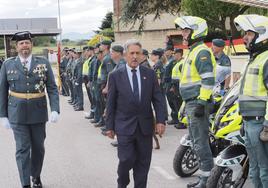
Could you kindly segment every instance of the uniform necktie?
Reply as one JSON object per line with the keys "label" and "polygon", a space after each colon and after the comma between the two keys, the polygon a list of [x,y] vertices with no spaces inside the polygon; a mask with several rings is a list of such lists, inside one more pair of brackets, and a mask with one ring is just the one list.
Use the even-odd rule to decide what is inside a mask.
{"label": "uniform necktie", "polygon": [[28,61],[26,60],[25,59],[22,63],[24,71],[27,72],[28,70],[27,65]]}
{"label": "uniform necktie", "polygon": [[136,71],[138,70],[135,69],[130,70],[132,71],[132,77],[133,87],[133,91],[134,97],[136,101],[139,101],[139,92],[138,81]]}

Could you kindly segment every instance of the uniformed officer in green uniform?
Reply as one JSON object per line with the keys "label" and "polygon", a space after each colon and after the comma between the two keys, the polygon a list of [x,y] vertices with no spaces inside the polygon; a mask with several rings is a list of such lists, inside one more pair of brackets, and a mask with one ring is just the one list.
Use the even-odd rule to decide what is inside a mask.
{"label": "uniformed officer in green uniform", "polygon": [[[174,48],[174,59],[176,63],[172,70],[171,80],[171,84],[170,91],[171,92],[174,94],[175,98],[175,100],[173,100],[173,104],[175,108],[175,113],[177,113],[177,116],[182,103],[183,102],[180,94],[179,89],[180,82],[182,69],[183,63],[183,49],[176,48],[175,50]],[[183,124],[178,124],[178,123],[174,125],[175,128],[180,129],[184,129],[187,127]]]}
{"label": "uniformed officer in green uniform", "polygon": [[82,51],[80,50],[76,50],[75,54],[76,54],[74,67],[73,74],[73,82],[75,94],[75,101],[76,101],[74,105],[74,110],[77,111],[83,111],[84,109],[83,91],[82,89],[83,77],[82,73],[83,65]]}
{"label": "uniformed officer in green uniform", "polygon": [[157,48],[159,49],[154,49],[151,54],[151,60],[153,64],[153,69],[155,72],[157,76],[158,81],[160,85],[162,91],[164,94],[164,80],[163,82],[164,74],[164,65],[162,61],[161,60],[161,59],[164,54],[164,53],[161,49]]}
{"label": "uniformed officer in green uniform", "polygon": [[173,68],[177,62],[174,57],[173,54],[173,50],[174,50],[173,46],[167,46],[165,50],[165,55],[168,61],[164,68],[165,69],[164,74],[164,87],[167,98],[168,103],[171,109],[171,120],[167,121],[167,124],[171,125],[172,124],[177,124],[178,122],[178,114],[177,97],[176,97],[174,92],[170,91],[172,84],[171,86],[171,82],[172,70]]}
{"label": "uniformed officer in green uniform", "polygon": [[67,77],[66,81],[70,91],[70,99],[68,101],[71,105],[74,101],[74,93],[72,79],[72,69],[74,62],[74,49],[69,49],[69,56],[70,56],[67,64],[66,71]]}
{"label": "uniformed officer in green uniform", "polygon": [[95,117],[94,116],[94,104],[95,106],[93,99],[92,93],[90,85],[89,75],[92,59],[94,55],[94,47],[92,46],[87,46],[83,48],[84,54],[85,59],[83,65],[83,82],[85,85],[85,86],[87,93],[88,98],[90,102],[90,111],[85,117],[86,119]]}
{"label": "uniformed officer in green uniform", "polygon": [[[114,44],[116,45],[112,45],[111,52],[111,58],[113,62],[115,65],[114,69],[113,71],[125,66],[126,64],[126,62],[123,55],[124,51],[124,50],[123,46],[122,46],[118,44]],[[106,95],[107,95],[108,91],[108,82],[105,87],[102,91],[103,94]],[[100,129],[102,130],[102,134],[105,135],[106,135],[106,127],[104,126]],[[114,146],[117,146],[117,141],[110,143]]]}
{"label": "uniformed officer in green uniform", "polygon": [[[85,85],[85,86],[87,93],[88,99],[90,103],[90,107],[91,109],[89,113],[90,116],[90,113],[93,113],[94,104],[93,103],[92,94],[90,90],[90,87],[88,87],[89,79],[88,75],[91,62],[94,53],[94,49],[93,46],[85,46],[83,49],[84,62],[83,63],[83,82]],[[93,117],[93,114],[92,115]]]}
{"label": "uniformed officer in green uniform", "polygon": [[255,188],[264,188],[268,187],[268,17],[257,15],[240,15],[233,20],[238,30],[243,30],[245,34],[243,38],[246,48],[250,54],[250,58],[243,75],[241,81],[239,96],[239,110],[243,118],[243,126],[245,134],[245,143],[249,159],[249,176]]}
{"label": "uniformed officer in green uniform", "polygon": [[148,68],[151,68],[149,61],[148,62],[149,53],[146,49],[142,49],[142,52],[141,61],[140,65],[144,66]]}
{"label": "uniformed officer in green uniform", "polygon": [[182,17],[178,17],[175,21],[175,26],[181,29],[184,45],[188,45],[189,49],[188,55],[185,59],[183,65],[182,74],[180,82],[180,91],[182,98],[186,103],[186,112],[189,124],[189,132],[193,142],[194,149],[200,160],[201,177],[198,181],[187,185],[190,188],[205,188],[208,177],[214,165],[213,159],[208,140],[209,138],[209,118],[208,105],[210,101],[215,81],[215,71],[216,61],[211,50],[204,44],[203,40],[207,36],[208,30],[207,24],[205,20],[199,17],[189,16],[184,16]]}
{"label": "uniformed officer in green uniform", "polygon": [[[153,70],[155,71],[160,87],[163,94],[165,96],[164,79],[164,73],[165,69],[164,68],[164,64],[162,60],[164,53],[164,51],[160,48],[153,50],[151,54],[151,60],[153,64]],[[165,104],[166,109],[165,110],[166,116],[166,120],[168,119],[168,115],[167,104]],[[166,100],[165,101],[166,103]]]}
{"label": "uniformed officer in green uniform", "polygon": [[103,89],[105,88],[108,78],[108,74],[114,69],[115,65],[111,58],[110,52],[111,42],[112,41],[106,40],[105,40],[101,42],[100,51],[102,52],[103,58],[102,62],[100,66],[100,71],[98,74],[98,89],[100,89],[101,102],[100,109],[102,116],[100,120],[95,126],[96,127],[103,127],[105,124],[103,116],[104,111],[106,104],[106,97],[104,93],[103,95]]}
{"label": "uniformed officer in green uniform", "polygon": [[48,120],[48,115],[46,95],[45,91],[47,91],[51,111],[50,122],[57,122],[59,114],[59,96],[52,69],[49,63],[46,59],[32,55],[32,36],[29,31],[15,33],[11,40],[16,40],[16,49],[18,53],[18,56],[7,59],[2,65],[0,77],[0,118],[2,125],[8,128],[12,128],[16,144],[16,159],[22,187],[27,188],[31,187],[30,177],[32,176],[33,188],[42,188],[42,185],[40,177],[45,153],[44,142],[46,135],[46,123]]}
{"label": "uniformed officer in green uniform", "polygon": [[101,116],[100,107],[99,100],[100,102],[100,97],[98,87],[98,82],[97,84],[98,78],[98,71],[101,64],[100,58],[101,59],[104,57],[100,57],[102,54],[99,49],[100,45],[99,42],[94,48],[94,54],[89,70],[89,77],[90,85],[92,93],[94,104],[95,104],[94,109],[94,116],[91,121],[91,123],[95,123],[99,122]]}
{"label": "uniformed officer in green uniform", "polygon": [[229,57],[224,53],[225,41],[222,39],[213,39],[212,42],[212,50],[217,62],[216,67],[216,72],[215,85],[217,85],[219,84],[221,89],[221,93],[224,94],[225,92],[229,87],[231,75],[231,62]]}
{"label": "uniformed officer in green uniform", "polygon": [[68,54],[69,49],[66,47],[64,48],[63,48],[61,61],[60,64],[60,74],[62,89],[61,87],[62,91],[62,95],[65,96],[69,96],[69,91],[68,86],[66,82],[66,69],[68,62],[68,58],[69,58]]}

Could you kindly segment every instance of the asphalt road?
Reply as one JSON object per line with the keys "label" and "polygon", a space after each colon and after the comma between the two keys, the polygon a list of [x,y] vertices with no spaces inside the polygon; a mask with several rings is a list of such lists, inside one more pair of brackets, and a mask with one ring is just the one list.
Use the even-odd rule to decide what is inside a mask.
{"label": "asphalt road", "polygon": [[[46,154],[43,168],[42,177],[44,188],[115,188],[117,176],[116,172],[118,160],[116,148],[110,145],[111,140],[101,134],[99,128],[95,128],[88,120],[84,119],[84,112],[75,112],[67,102],[67,97],[61,97],[61,108],[60,121],[56,124],[47,124]],[[171,126],[167,126],[165,135],[160,140],[161,149],[153,151],[152,161],[148,181],[148,188],[179,188],[186,187],[187,182],[195,180],[196,177],[186,178],[181,178],[176,175],[173,170],[173,158],[181,136],[185,134],[188,130],[178,130]],[[15,145],[12,131],[0,127],[0,149],[1,153],[0,162],[0,188],[20,188],[19,178],[16,166],[15,157]],[[86,101],[85,110],[90,108]],[[129,187],[134,187],[132,182]],[[248,188],[252,186],[245,186]]]}

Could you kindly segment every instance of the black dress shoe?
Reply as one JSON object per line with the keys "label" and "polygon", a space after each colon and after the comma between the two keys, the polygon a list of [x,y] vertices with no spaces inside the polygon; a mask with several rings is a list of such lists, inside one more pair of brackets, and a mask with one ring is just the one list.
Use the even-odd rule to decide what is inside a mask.
{"label": "black dress shoe", "polygon": [[85,118],[86,119],[93,119],[94,117],[94,113],[92,111],[91,113],[86,115]]}
{"label": "black dress shoe", "polygon": [[93,126],[97,128],[99,127],[103,127],[105,125],[103,121],[100,121],[98,122]]}
{"label": "black dress shoe", "polygon": [[117,140],[112,142],[111,141],[111,145],[115,147],[119,146],[118,145],[118,141]]}
{"label": "black dress shoe", "polygon": [[33,178],[32,180],[33,184],[33,188],[42,188],[42,183],[40,177],[36,177],[38,178]]}
{"label": "black dress shoe", "polygon": [[78,107],[73,110],[75,111],[83,111],[85,109],[82,107]]}
{"label": "black dress shoe", "polygon": [[25,185],[27,186],[23,186],[23,188],[31,188],[31,186],[29,185]]}
{"label": "black dress shoe", "polygon": [[173,126],[176,128],[179,129],[186,129],[188,127],[186,125],[182,123],[179,123]]}
{"label": "black dress shoe", "polygon": [[106,126],[104,126],[100,128],[102,132],[103,131],[106,131]]}
{"label": "black dress shoe", "polygon": [[[102,135],[107,136],[106,129],[104,130],[102,130],[101,133]],[[101,128],[103,128],[102,126]]]}
{"label": "black dress shoe", "polygon": [[178,123],[178,121],[174,120],[171,120],[167,121],[168,126],[169,125],[173,125]]}
{"label": "black dress shoe", "polygon": [[91,123],[97,123],[98,121],[94,119],[89,122]]}

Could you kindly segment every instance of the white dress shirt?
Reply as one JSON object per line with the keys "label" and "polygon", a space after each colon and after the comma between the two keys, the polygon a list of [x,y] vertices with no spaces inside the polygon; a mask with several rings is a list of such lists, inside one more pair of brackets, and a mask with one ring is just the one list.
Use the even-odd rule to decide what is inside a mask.
{"label": "white dress shirt", "polygon": [[[139,66],[135,68],[138,81],[139,95],[139,99],[141,99],[141,82],[140,71]],[[133,74],[131,70],[134,69],[127,65],[126,63],[126,67],[128,76],[132,90],[133,92],[133,83],[132,76]]]}

